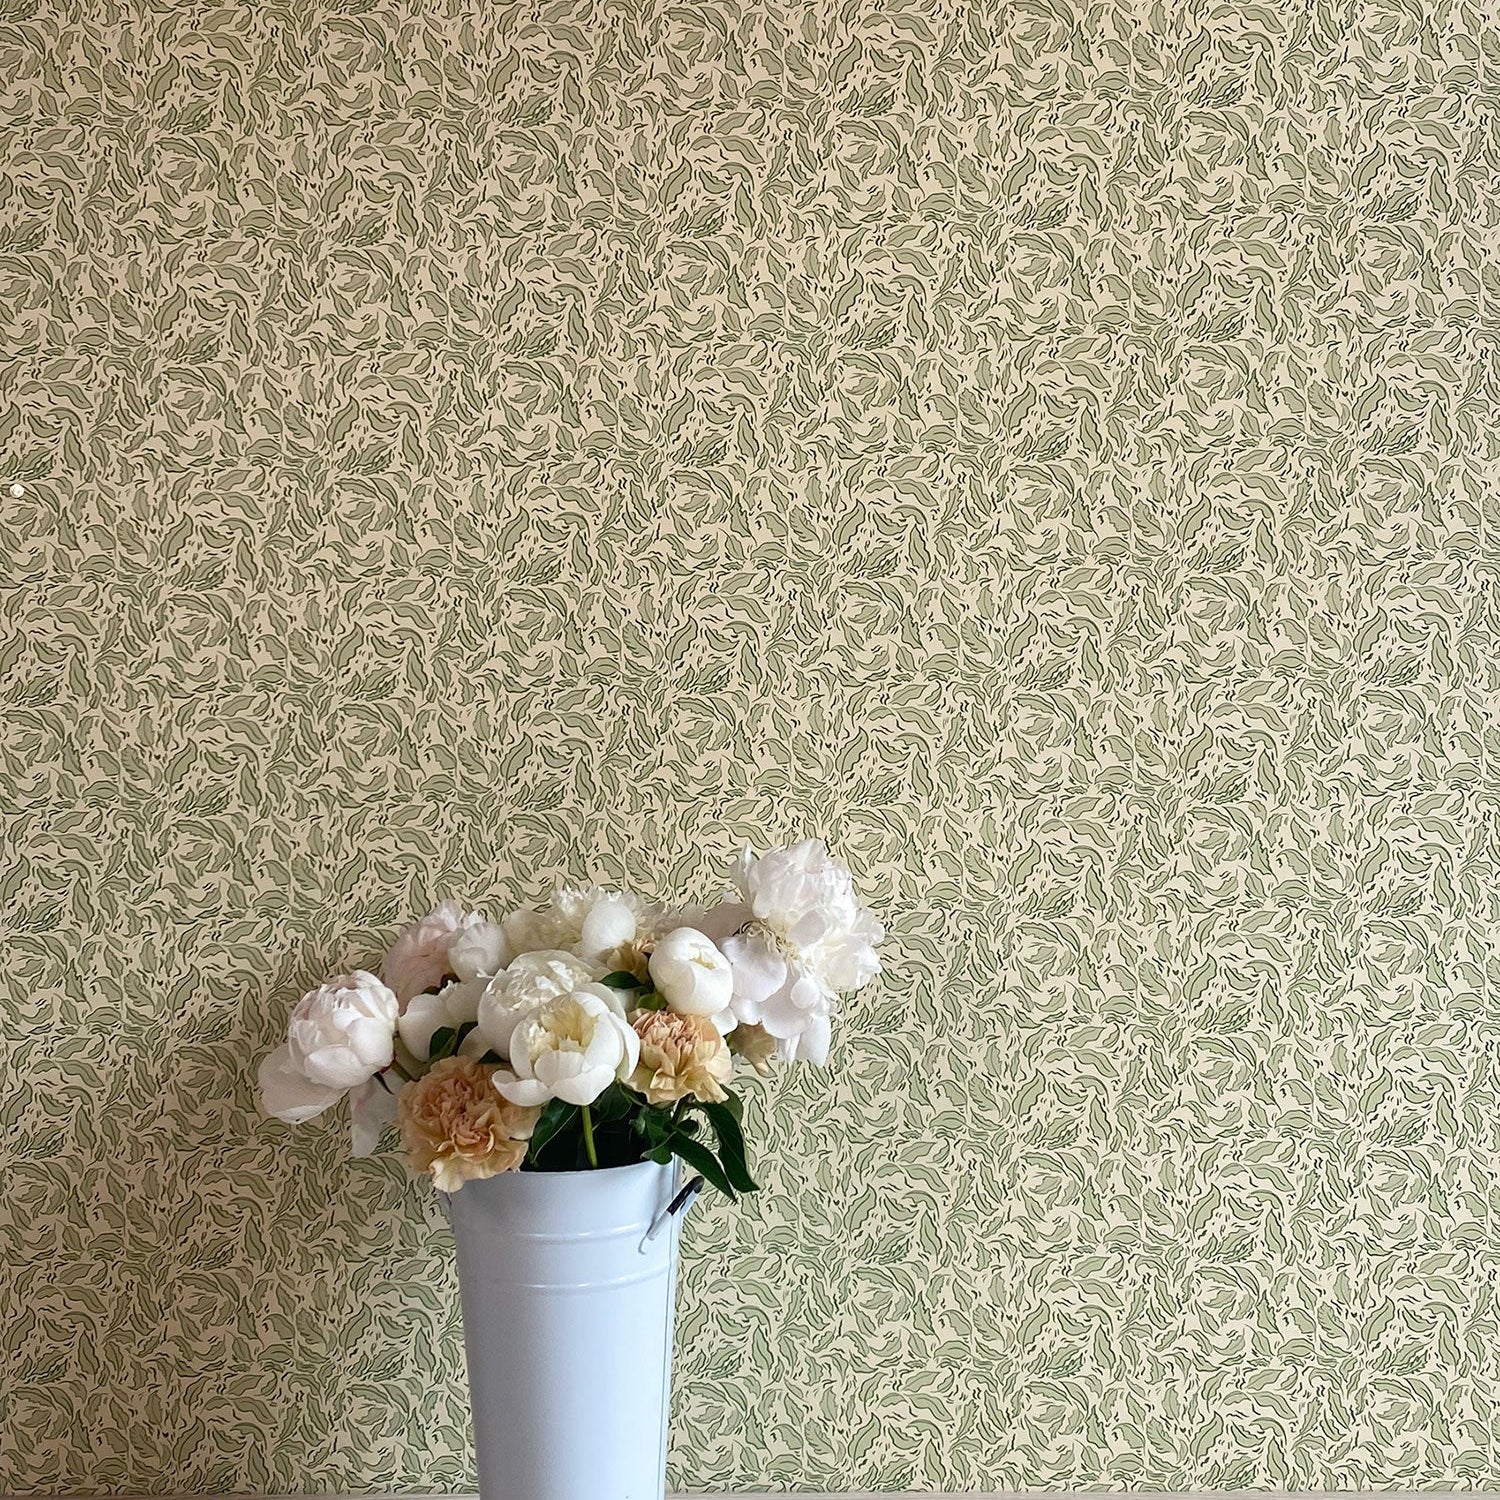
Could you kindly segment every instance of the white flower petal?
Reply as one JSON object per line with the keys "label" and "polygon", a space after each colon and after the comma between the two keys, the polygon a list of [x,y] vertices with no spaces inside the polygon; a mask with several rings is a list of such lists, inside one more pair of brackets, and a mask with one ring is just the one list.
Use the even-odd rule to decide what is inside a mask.
{"label": "white flower petal", "polygon": [[505,972],[488,981],[476,1006],[476,1018],[490,1048],[503,1057],[510,1056],[513,1035],[522,1020],[549,1001],[572,992],[581,985],[591,983],[597,976],[597,967],[561,950],[536,950],[517,957]]}
{"label": "white flower petal", "polygon": [[812,1016],[807,1027],[796,1044],[796,1055],[818,1067],[826,1066],[831,1040],[831,1021],[827,1014]]}
{"label": "white flower petal", "polygon": [[666,1000],[670,1009],[679,1014],[710,1016],[729,1007],[735,988],[734,972],[728,959],[708,936],[695,928],[683,926],[670,931],[659,938],[649,960],[649,970],[656,988]]}
{"label": "white flower petal", "polygon": [[848,933],[821,944],[817,955],[822,973],[831,988],[843,992],[857,990],[874,978],[881,970],[880,961],[871,940],[861,934]]}
{"label": "white flower petal", "polygon": [[315,1117],[343,1097],[345,1089],[320,1086],[310,1081],[294,1061],[290,1047],[284,1044],[266,1057],[261,1064],[258,1075],[260,1106],[265,1114],[288,1123],[300,1123]]}
{"label": "white flower petal", "polygon": [[761,1008],[760,1025],[771,1035],[782,1041],[800,1036],[807,1023],[807,1013],[791,1003],[789,985],[770,998]]}
{"label": "white flower petal", "polygon": [[[787,984],[767,998],[762,1007],[761,1023],[770,1034],[785,1043],[800,1037],[819,1019],[831,1016],[835,1007],[835,996],[813,976],[804,971],[790,970]],[[783,1056],[792,1056],[783,1046]]]}
{"label": "white flower petal", "polygon": [[464,981],[496,975],[504,969],[512,957],[511,945],[502,927],[483,919],[476,918],[468,925],[460,928],[449,943],[448,952],[449,968]]}
{"label": "white flower petal", "polygon": [[663,924],[665,930],[673,930],[677,926],[688,926],[700,931],[722,950],[725,941],[738,932],[751,920],[752,913],[747,905],[741,902],[723,901],[711,907],[688,908]]}
{"label": "white flower petal", "polygon": [[533,1079],[520,1077],[501,1069],[494,1076],[494,1085],[499,1093],[513,1104],[529,1107],[535,1107],[546,1103],[551,1095],[545,1085]]}
{"label": "white flower petal", "polygon": [[[420,994],[411,1000],[396,1025],[403,1042],[416,1058],[425,1062],[430,1057],[432,1035],[443,1027],[456,1030],[477,1019],[480,1002],[488,981],[480,980],[451,982],[441,992]],[[478,1056],[487,1048],[482,1047]]]}
{"label": "white flower petal", "polygon": [[510,1038],[508,1059],[512,1070],[522,1079],[535,1077],[531,1057],[531,1039],[528,1023],[524,1020],[514,1028]]}
{"label": "white flower petal", "polygon": [[587,1068],[570,1077],[559,1080],[553,1087],[555,1097],[579,1106],[592,1104],[607,1087],[614,1081],[615,1075],[612,1070],[599,1068]]}
{"label": "white flower petal", "polygon": [[490,981],[485,976],[473,979],[461,980],[447,986],[441,993],[448,1014],[448,1023],[456,1028],[477,1020],[479,1002]]}
{"label": "white flower petal", "polygon": [[624,1020],[627,1014],[624,998],[626,993],[605,985],[592,983],[580,987],[576,994],[586,993],[600,1000],[605,1010]]}
{"label": "white flower petal", "polygon": [[790,1002],[802,1011],[815,1011],[821,1005],[826,1004],[826,990],[808,974],[803,974],[794,981],[790,990]]}
{"label": "white flower petal", "polygon": [[358,971],[336,976],[302,997],[289,1018],[287,1039],[293,1061],[306,1078],[326,1088],[348,1089],[357,1085],[391,1063],[399,1006],[396,994],[370,972]]}
{"label": "white flower petal", "polygon": [[614,1079],[614,1067],[595,1065],[578,1052],[550,1052],[536,1059],[538,1081],[545,1085],[550,1095],[576,1105],[591,1104]]}
{"label": "white flower petal", "polygon": [[588,1065],[581,1052],[549,1050],[540,1053],[533,1063],[534,1074],[538,1082],[555,1092],[558,1085],[566,1082],[587,1070]]}
{"label": "white flower petal", "polygon": [[431,1038],[435,1031],[448,1024],[448,1011],[446,1001],[438,993],[424,993],[414,997],[399,1018],[397,1028],[402,1041],[413,1056],[425,1062],[430,1054]]}
{"label": "white flower petal", "polygon": [[814,946],[836,929],[828,912],[813,910],[802,914],[786,933],[787,939],[795,948],[802,949]]}
{"label": "white flower petal", "polygon": [[548,906],[539,911],[523,910],[506,917],[504,926],[516,955],[537,950],[569,950],[598,963],[597,975],[622,966],[620,949],[658,919],[661,910],[628,893],[592,886],[584,888],[561,888],[554,892]]}
{"label": "white flower petal", "polygon": [[346,1045],[334,1045],[320,1048],[304,1056],[302,1060],[302,1069],[306,1077],[316,1085],[346,1091],[371,1077],[376,1068],[369,1065]]}
{"label": "white flower petal", "polygon": [[396,1096],[377,1078],[371,1078],[351,1092],[351,1154],[357,1158],[369,1156],[377,1148],[382,1132],[396,1117]]}
{"label": "white flower petal", "polygon": [[386,956],[383,966],[386,979],[403,1004],[419,993],[438,988],[451,970],[448,950],[455,936],[463,927],[483,920],[473,913],[465,913],[459,902],[450,900],[439,904],[425,916],[404,929]]}
{"label": "white flower petal", "polygon": [[767,999],[787,983],[787,966],[785,960],[759,937],[740,935],[727,939],[723,949],[733,971],[734,988],[732,1004],[735,1015],[742,1021],[756,1022]]}
{"label": "white flower petal", "polygon": [[[588,977],[591,972],[564,953],[526,955],[488,990],[480,1006],[480,1028],[492,1025],[502,1001],[537,1001],[520,1016],[509,1036],[510,1070],[497,1085],[508,1099],[533,1103],[555,1097],[579,1105],[592,1103],[616,1077],[628,1077],[639,1057],[639,1039],[624,1015],[620,994]],[[518,993],[510,985],[510,975],[532,957],[531,976]],[[519,1084],[530,1079],[536,1088],[521,1090]]]}
{"label": "white flower petal", "polygon": [[600,956],[633,940],[637,932],[637,914],[623,898],[612,895],[603,897],[594,904],[582,921],[579,942],[580,953],[590,956]]}
{"label": "white flower petal", "polygon": [[616,1069],[616,1076],[622,1080],[626,1079],[634,1070],[639,1060],[640,1052],[640,1040],[638,1034],[629,1022],[619,1017],[610,1016],[619,1031],[622,1044],[622,1058]]}
{"label": "white flower petal", "polygon": [[608,1011],[595,1019],[591,1034],[581,1054],[568,1054],[582,1057],[586,1066],[592,1068],[604,1068],[612,1075],[623,1057],[625,1046],[621,1033],[624,1028],[621,1022]]}
{"label": "white flower petal", "polygon": [[523,956],[535,951],[553,950],[567,938],[566,924],[555,911],[539,912],[526,907],[508,914],[503,920],[502,926],[506,939],[514,955]]}
{"label": "white flower petal", "polygon": [[491,987],[481,997],[477,1011],[477,1029],[475,1034],[482,1037],[488,1049],[493,1050],[502,1057],[510,1057],[513,1035],[525,1014],[508,1004],[503,991],[498,994]]}
{"label": "white flower petal", "polygon": [[[805,840],[788,848],[770,850],[758,858],[741,858],[734,878],[768,940],[765,945],[782,954],[796,971],[789,986],[762,957],[757,961],[749,944],[757,940],[744,932],[723,945],[736,970],[735,1014],[743,1021],[761,1021],[771,1033],[790,1043],[807,1028],[794,1012],[826,1019],[833,1014],[833,995],[865,985],[880,969],[874,946],[885,934],[873,913],[861,905],[848,867],[831,856],[822,840]],[[799,1055],[826,1054],[820,1023],[818,1036],[801,1044]]]}
{"label": "white flower petal", "polygon": [[350,1018],[345,1034],[345,1044],[368,1070],[378,1070],[389,1065],[392,1060],[394,1029],[387,1019],[357,1015]]}

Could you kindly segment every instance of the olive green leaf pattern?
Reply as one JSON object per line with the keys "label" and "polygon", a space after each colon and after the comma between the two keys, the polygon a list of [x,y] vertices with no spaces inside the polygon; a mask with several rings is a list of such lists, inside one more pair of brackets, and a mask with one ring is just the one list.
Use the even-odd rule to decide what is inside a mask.
{"label": "olive green leaf pattern", "polygon": [[451,1246],[437,1203],[388,1156],[351,1164],[338,1122],[291,1131],[255,1117],[251,1073],[299,991],[334,967],[373,959],[402,920],[448,894],[495,906],[540,895],[558,874],[709,894],[738,843],[827,836],[892,926],[888,976],[848,1009],[831,1073],[785,1076],[749,1100],[761,1194],[696,1209],[685,1244],[671,1477],[683,1489],[1500,1489],[1500,1051],[1495,934],[1500,928],[1500,181],[1500,24],[1470,0],[676,0],[0,1],[0,480],[0,682],[3,692],[0,1488],[15,1492],[471,1490],[474,1485]]}

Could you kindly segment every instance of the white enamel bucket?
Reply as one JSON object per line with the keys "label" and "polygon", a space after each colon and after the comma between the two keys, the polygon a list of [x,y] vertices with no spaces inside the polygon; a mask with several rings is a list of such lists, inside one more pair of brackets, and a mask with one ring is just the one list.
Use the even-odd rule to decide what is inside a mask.
{"label": "white enamel bucket", "polygon": [[647,1163],[594,1171],[526,1173],[515,1171],[468,1184],[447,1199],[456,1246],[481,1500],[663,1500],[680,1211],[666,1214],[677,1186],[677,1166]]}

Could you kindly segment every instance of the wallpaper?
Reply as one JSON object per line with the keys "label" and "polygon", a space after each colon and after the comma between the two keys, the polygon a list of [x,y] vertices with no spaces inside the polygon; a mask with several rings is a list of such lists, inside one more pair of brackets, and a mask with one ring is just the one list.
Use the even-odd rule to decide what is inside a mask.
{"label": "wallpaper", "polygon": [[0,6],[0,762],[2,1490],[461,1491],[474,1487],[451,1239],[436,1202],[390,1155],[351,1164],[340,1121],[291,1130],[255,1116],[252,1071],[299,992],[330,969],[373,960],[401,922],[446,895],[499,909],[572,877],[712,895],[739,844],[826,836],[891,927],[887,975],[846,1009],[829,1072],[783,1075],[749,1100],[763,1193],[695,1208],[685,1241],[670,1477],[683,1489],[1500,1489],[1500,1018],[1500,438],[1499,18],[1492,6],[1412,0],[995,0],[283,0],[5,0]]}

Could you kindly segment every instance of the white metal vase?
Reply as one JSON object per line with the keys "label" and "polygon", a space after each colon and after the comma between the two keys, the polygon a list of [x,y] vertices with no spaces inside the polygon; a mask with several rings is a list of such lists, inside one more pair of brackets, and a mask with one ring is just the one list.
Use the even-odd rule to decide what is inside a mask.
{"label": "white metal vase", "polygon": [[553,1173],[510,1172],[467,1184],[447,1201],[456,1244],[481,1500],[663,1500],[680,1213],[666,1214],[677,1185],[677,1166],[646,1163],[600,1170]]}

